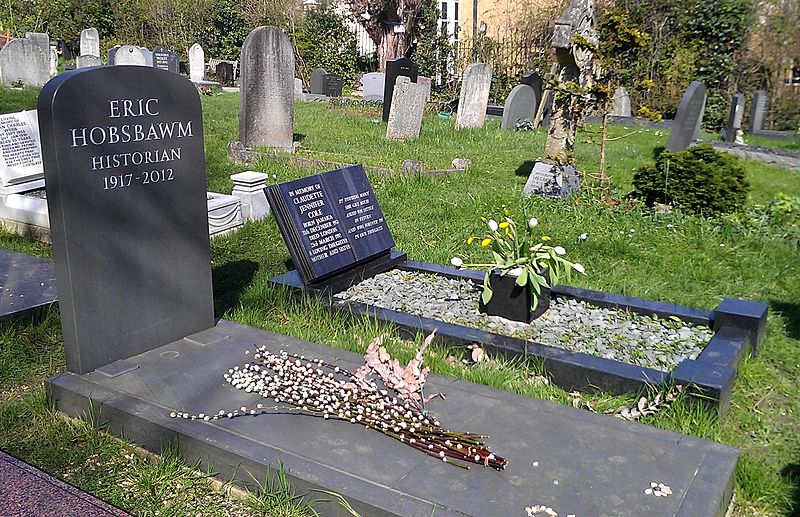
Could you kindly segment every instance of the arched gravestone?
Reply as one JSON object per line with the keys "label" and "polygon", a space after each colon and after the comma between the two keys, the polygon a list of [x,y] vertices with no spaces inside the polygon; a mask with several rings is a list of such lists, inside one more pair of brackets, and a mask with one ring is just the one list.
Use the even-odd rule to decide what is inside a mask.
{"label": "arched gravestone", "polygon": [[521,84],[514,87],[507,98],[504,106],[503,115],[501,123],[501,130],[512,130],[516,128],[516,122],[521,119],[533,120],[538,104],[538,100],[534,89],[530,86],[526,84]]}
{"label": "arched gravestone", "polygon": [[91,56],[100,57],[100,42],[98,30],[95,28],[89,28],[81,30],[80,41],[80,56]]}
{"label": "arched gravestone", "polygon": [[39,96],[38,111],[52,241],[68,370],[82,374],[214,326],[208,227],[202,113],[197,89],[184,77],[151,67],[120,66],[80,69],[61,74],[46,84]]}
{"label": "arched gravestone", "polygon": [[624,87],[621,86],[616,89],[612,98],[613,102],[611,109],[610,115],[622,117],[630,117],[632,116],[630,95]]}
{"label": "arched gravestone", "polygon": [[278,28],[262,26],[255,29],[250,33],[243,44],[241,56],[241,78],[239,120],[239,139],[247,147],[259,146],[272,148],[291,149],[293,144],[294,86],[295,61],[293,48],[286,34]]}
{"label": "arched gravestone", "polygon": [[530,86],[533,89],[537,99],[541,99],[542,95],[543,87],[543,79],[536,70],[530,70],[522,76],[520,83]]}
{"label": "arched gravestone", "polygon": [[49,36],[44,33],[32,33],[28,32],[25,37],[12,40],[0,49],[0,76],[3,86],[13,86],[20,82],[25,86],[42,86],[50,79],[50,49]]}
{"label": "arched gravestone", "polygon": [[382,121],[388,122],[395,83],[398,76],[403,75],[411,78],[411,82],[417,83],[418,73],[418,65],[410,59],[405,57],[387,61],[384,79]]}
{"label": "arched gravestone", "polygon": [[147,66],[147,60],[143,50],[139,47],[131,45],[124,45],[117,49],[114,58],[114,65],[128,65]]}
{"label": "arched gravestone", "polygon": [[492,70],[491,65],[484,63],[472,63],[464,71],[457,114],[455,124],[455,129],[481,128],[484,124],[491,86]]}
{"label": "arched gravestone", "polygon": [[200,44],[196,43],[190,47],[188,54],[189,56],[190,80],[195,83],[201,83],[205,78],[205,58],[204,51]]}
{"label": "arched gravestone", "polygon": [[689,147],[692,141],[698,137],[703,118],[703,114],[706,102],[706,90],[704,84],[699,81],[693,81],[684,93],[681,100],[674,120],[669,138],[665,147],[669,152],[679,152]]}

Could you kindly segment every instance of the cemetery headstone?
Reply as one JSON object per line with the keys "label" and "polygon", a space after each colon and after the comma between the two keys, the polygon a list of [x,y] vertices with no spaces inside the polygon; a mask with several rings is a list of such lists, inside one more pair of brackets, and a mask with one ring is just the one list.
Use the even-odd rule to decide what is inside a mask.
{"label": "cemetery headstone", "polygon": [[613,97],[613,102],[610,115],[622,117],[630,117],[632,116],[630,96],[624,87],[620,86],[615,91]]}
{"label": "cemetery headstone", "polygon": [[156,68],[169,71],[173,73],[179,73],[179,58],[178,54],[162,46],[157,46],[153,51],[153,66]]}
{"label": "cemetery headstone", "polygon": [[195,83],[201,83],[205,78],[205,55],[203,49],[199,43],[194,43],[189,50],[189,56],[190,80]]}
{"label": "cemetery headstone", "polygon": [[411,82],[410,78],[405,76],[399,76],[396,81],[391,102],[392,104],[387,126],[386,139],[407,140],[417,138],[420,132],[425,106],[425,87],[419,84]]}
{"label": "cemetery headstone", "polygon": [[185,78],[150,67],[100,67],[71,71],[57,76],[46,85],[39,96],[38,107],[53,249],[68,371],[81,374],[109,365],[104,372],[124,370],[124,363],[110,364],[214,326],[207,211],[205,161],[201,104],[196,88]]}
{"label": "cemetery headstone", "polygon": [[423,86],[425,94],[425,102],[430,101],[431,96],[432,82],[432,78],[423,76],[418,76],[417,83]]}
{"label": "cemetery headstone", "polygon": [[43,187],[43,167],[37,115],[35,110],[0,115],[0,194],[9,194]]}
{"label": "cemetery headstone", "polygon": [[732,97],[727,124],[726,125],[725,142],[737,142],[737,137],[741,132],[744,110],[744,106],[745,100],[744,95],[740,93],[736,93]]}
{"label": "cemetery headstone", "polygon": [[521,84],[514,87],[506,99],[503,111],[501,126],[501,130],[514,130],[518,121],[527,120],[532,121],[538,106],[538,100],[534,89],[530,86],[526,84]]}
{"label": "cemetery headstone", "polygon": [[267,197],[293,261],[305,285],[317,283],[338,273],[382,255],[388,254],[395,243],[362,165],[357,165],[266,187]]}
{"label": "cemetery headstone", "polygon": [[0,77],[3,86],[11,87],[20,84],[26,86],[42,86],[50,79],[50,50],[49,35],[42,33],[26,33],[25,38],[20,38],[9,41],[5,46],[0,49]]}
{"label": "cemetery headstone", "polygon": [[303,86],[302,79],[298,78],[294,78],[294,100],[305,100],[305,96],[303,90]]}
{"label": "cemetery headstone", "polygon": [[339,75],[330,73],[323,76],[322,87],[322,94],[331,97],[341,97],[343,89],[343,77]]}
{"label": "cemetery headstone", "polygon": [[541,162],[536,162],[532,171],[523,189],[523,197],[529,197],[534,194],[554,198],[558,198],[563,197],[578,191],[580,186],[580,180],[574,165],[570,164],[566,165],[552,165]]}
{"label": "cemetery headstone", "polygon": [[216,80],[225,86],[233,86],[234,82],[234,68],[233,63],[227,62],[221,62],[216,65],[215,70],[215,74]]}
{"label": "cemetery headstone", "polygon": [[766,90],[759,90],[754,93],[749,122],[749,133],[753,134],[763,130],[764,128],[764,123],[769,104],[769,96]]}
{"label": "cemetery headstone", "polygon": [[247,36],[242,48],[242,64],[239,115],[239,139],[247,147],[270,147],[290,150],[293,146],[293,125],[294,107],[293,96],[295,63],[293,47],[286,34],[278,28],[262,26],[255,29]]}
{"label": "cemetery headstone", "polygon": [[49,65],[49,70],[50,78],[58,74],[58,55],[57,51],[56,46],[52,45],[50,47],[50,51],[49,58],[50,56]]}
{"label": "cemetery headstone", "polygon": [[684,93],[678,107],[669,138],[665,146],[668,151],[673,152],[678,152],[688,148],[691,144],[698,136],[702,122],[706,99],[706,90],[704,84],[699,81],[693,81]]}
{"label": "cemetery headstone", "polygon": [[147,66],[147,59],[141,48],[133,45],[123,45],[117,49],[114,58],[114,65],[126,65]]}
{"label": "cemetery headstone", "polygon": [[73,54],[69,47],[63,39],[56,40],[57,50],[62,59],[66,61],[73,61]]}
{"label": "cemetery headstone", "polygon": [[484,63],[472,63],[465,70],[463,76],[458,109],[455,124],[455,129],[474,128],[480,128],[484,124],[491,85],[492,71],[491,65]]}
{"label": "cemetery headstone", "polygon": [[325,93],[323,91],[324,87],[323,80],[324,82],[324,77],[327,73],[327,71],[321,68],[317,68],[312,71],[311,76],[311,93],[321,95]]}
{"label": "cemetery headstone", "polygon": [[84,56],[78,56],[76,59],[76,69],[84,68],[96,66],[101,66],[102,64],[101,58],[96,56],[90,55],[86,55]]}
{"label": "cemetery headstone", "polygon": [[532,70],[525,73],[522,77],[520,82],[531,87],[533,89],[537,99],[542,99],[543,83],[543,79],[536,70]]}
{"label": "cemetery headstone", "polygon": [[382,97],[383,101],[383,106],[382,121],[388,122],[395,82],[400,75],[410,77],[412,82],[417,82],[418,74],[418,67],[410,58],[402,57],[397,59],[386,61],[386,71],[384,79],[384,88]]}
{"label": "cemetery headstone", "polygon": [[383,98],[385,86],[385,74],[378,72],[372,72],[363,75],[361,79],[363,94],[363,99],[366,101],[383,101]]}
{"label": "cemetery headstone", "polygon": [[91,56],[100,57],[100,43],[99,34],[96,28],[89,28],[81,30],[80,41],[80,56]]}
{"label": "cemetery headstone", "polygon": [[121,45],[115,45],[115,46],[108,49],[107,52],[107,59],[106,61],[107,65],[112,66],[116,64],[116,54],[120,47],[121,49]]}

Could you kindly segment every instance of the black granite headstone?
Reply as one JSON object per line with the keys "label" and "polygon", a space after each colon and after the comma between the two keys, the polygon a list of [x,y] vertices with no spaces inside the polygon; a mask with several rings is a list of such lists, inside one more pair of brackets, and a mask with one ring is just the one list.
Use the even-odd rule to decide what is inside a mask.
{"label": "black granite headstone", "polygon": [[233,86],[234,82],[234,68],[232,63],[228,62],[221,62],[216,65],[214,74],[217,81],[218,82],[225,86]]}
{"label": "black granite headstone", "polygon": [[53,248],[68,371],[84,373],[214,326],[208,229],[202,115],[197,88],[184,77],[151,67],[123,66],[80,69],[58,75],[44,86],[37,102]]}
{"label": "black granite headstone", "polygon": [[521,84],[525,84],[531,87],[534,91],[536,95],[536,99],[541,99],[542,97],[543,79],[536,70],[531,70],[524,74],[523,75],[520,82]]}
{"label": "black granite headstone", "polygon": [[310,85],[312,94],[323,94],[323,83],[324,77],[327,73],[327,71],[320,68],[318,68],[313,70],[311,74]]}
{"label": "black granite headstone", "polygon": [[395,243],[362,165],[356,165],[267,187],[267,196],[291,256],[305,284],[314,283],[387,253]]}
{"label": "black granite headstone", "polygon": [[699,81],[692,81],[683,95],[677,110],[670,135],[665,147],[669,152],[677,152],[687,149],[699,135],[706,101],[706,90],[704,84]]}
{"label": "black granite headstone", "polygon": [[161,46],[157,46],[153,51],[153,66],[157,68],[175,73],[179,73],[179,58],[178,54]]}
{"label": "black granite headstone", "polygon": [[328,73],[323,78],[323,82],[322,93],[329,97],[341,97],[343,89],[343,77],[336,74],[332,74]]}
{"label": "black granite headstone", "polygon": [[388,122],[394,88],[396,82],[397,76],[402,75],[410,77],[412,82],[417,82],[418,74],[418,65],[414,63],[410,58],[402,57],[397,59],[386,61],[386,67],[384,89],[384,98],[382,118],[384,122]]}

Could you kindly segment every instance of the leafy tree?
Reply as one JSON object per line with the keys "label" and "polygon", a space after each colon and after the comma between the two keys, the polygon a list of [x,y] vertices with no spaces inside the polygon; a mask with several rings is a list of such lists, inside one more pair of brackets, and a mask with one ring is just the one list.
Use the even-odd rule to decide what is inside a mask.
{"label": "leafy tree", "polygon": [[376,46],[380,70],[385,70],[385,61],[410,55],[413,43],[417,36],[419,29],[419,18],[423,0],[345,0],[348,6],[358,22],[363,26]]}
{"label": "leafy tree", "polygon": [[325,3],[305,13],[294,34],[294,40],[298,56],[297,63],[298,72],[304,77],[310,77],[310,72],[315,68],[323,68],[330,73],[335,73],[342,76],[347,84],[353,84],[355,80],[356,65],[358,58],[356,38],[348,29],[343,15],[336,12],[335,7],[329,3]]}
{"label": "leafy tree", "polygon": [[453,49],[447,36],[442,34],[439,28],[440,13],[438,0],[423,0],[417,19],[418,28],[417,35],[411,46],[410,52],[415,62],[419,67],[419,74],[433,78],[439,76],[444,77],[448,76],[447,67],[453,55]]}

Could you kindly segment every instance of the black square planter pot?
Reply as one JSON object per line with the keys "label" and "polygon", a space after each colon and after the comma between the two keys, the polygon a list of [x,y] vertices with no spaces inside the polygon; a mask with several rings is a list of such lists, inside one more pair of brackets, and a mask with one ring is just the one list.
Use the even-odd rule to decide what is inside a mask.
{"label": "black square planter pot", "polygon": [[522,287],[516,284],[517,277],[508,274],[502,275],[498,272],[492,272],[489,276],[489,284],[492,290],[492,296],[487,304],[483,303],[482,298],[479,304],[479,311],[491,316],[499,316],[511,320],[529,323],[540,316],[549,308],[550,300],[550,289],[542,287],[536,308],[531,310],[532,293],[529,286]]}

